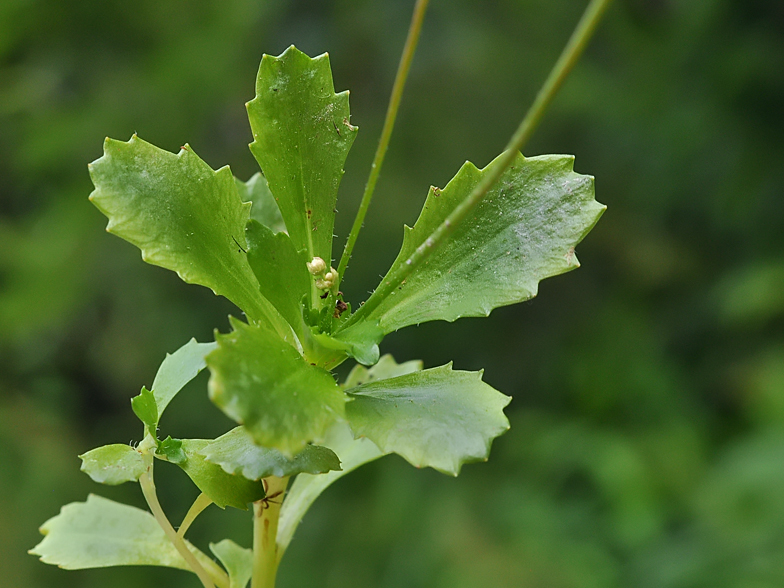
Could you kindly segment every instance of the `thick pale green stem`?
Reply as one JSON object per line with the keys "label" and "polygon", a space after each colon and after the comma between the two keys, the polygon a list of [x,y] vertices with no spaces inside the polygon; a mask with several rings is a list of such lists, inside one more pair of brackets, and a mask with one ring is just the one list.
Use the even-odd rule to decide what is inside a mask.
{"label": "thick pale green stem", "polygon": [[215,588],[216,584],[220,588],[229,588],[229,579],[225,572],[212,562],[209,572],[202,566],[188,547],[183,538],[178,535],[166,516],[158,500],[152,474],[152,459],[150,455],[147,472],[141,475],[139,481],[143,494],[152,513],[166,535],[191,569],[198,577],[205,588]]}
{"label": "thick pale green stem", "polygon": [[469,215],[490,189],[510,166],[529,139],[561,85],[580,57],[611,0],[592,0],[589,4],[565,48],[536,97],[534,102],[504,150],[499,163],[480,182],[469,195],[415,251],[398,269],[383,282],[368,300],[342,327],[345,328],[356,322],[360,318],[367,315],[400,285],[438,246],[442,245],[464,219]]}
{"label": "thick pale green stem", "polygon": [[252,577],[251,588],[274,588],[278,564],[276,540],[279,516],[285,490],[288,484],[289,478],[278,478],[274,476],[263,479],[266,494],[265,498],[254,503],[253,573]]}
{"label": "thick pale green stem", "polygon": [[375,156],[359,208],[338,266],[338,281],[342,280],[344,275],[359,233],[362,227],[381,169],[391,136],[405,85],[421,31],[422,24],[429,0],[417,0],[414,10],[407,38],[396,75],[384,124]]}

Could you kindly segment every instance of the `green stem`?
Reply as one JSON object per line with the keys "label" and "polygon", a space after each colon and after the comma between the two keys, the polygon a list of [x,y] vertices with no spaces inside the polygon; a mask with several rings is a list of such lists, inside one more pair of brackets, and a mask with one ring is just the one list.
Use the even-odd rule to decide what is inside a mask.
{"label": "green stem", "polygon": [[189,509],[184,518],[182,523],[177,531],[177,535],[182,538],[184,537],[188,529],[197,516],[213,502],[205,493],[200,493],[199,495]]}
{"label": "green stem", "polygon": [[198,577],[204,588],[215,588],[216,584],[220,588],[229,588],[229,579],[225,572],[210,560],[211,565],[208,573],[190,550],[182,537],[178,536],[165,514],[158,500],[152,473],[152,459],[150,455],[147,471],[139,477],[139,481],[144,497],[154,517],[176,549],[191,569]]}
{"label": "green stem", "polygon": [[344,275],[359,233],[363,225],[381,169],[390,140],[405,85],[421,31],[422,24],[429,0],[417,0],[394,83],[381,135],[360,205],[338,266],[338,286]]}
{"label": "green stem", "polygon": [[507,145],[498,163],[475,187],[466,199],[457,206],[442,223],[415,251],[406,261],[381,284],[368,300],[342,327],[345,328],[356,322],[360,318],[369,314],[388,296],[451,235],[462,221],[468,216],[497,181],[512,164],[518,154],[530,138],[548,107],[565,79],[579,59],[611,0],[591,0],[567,44],[527,113]]}
{"label": "green stem", "polygon": [[263,479],[266,494],[265,498],[254,503],[253,571],[252,575],[251,588],[274,588],[278,564],[276,537],[277,533],[279,516],[284,493],[289,481],[289,477],[279,478],[273,476]]}

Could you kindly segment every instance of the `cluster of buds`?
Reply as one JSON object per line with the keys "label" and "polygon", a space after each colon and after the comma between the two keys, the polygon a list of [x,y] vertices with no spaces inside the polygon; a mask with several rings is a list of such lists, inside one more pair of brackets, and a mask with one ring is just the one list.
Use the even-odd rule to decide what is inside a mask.
{"label": "cluster of buds", "polygon": [[311,261],[306,264],[310,274],[316,277],[315,286],[321,290],[330,290],[336,284],[338,277],[338,272],[334,268],[330,267],[328,272],[326,263],[321,257],[314,257]]}

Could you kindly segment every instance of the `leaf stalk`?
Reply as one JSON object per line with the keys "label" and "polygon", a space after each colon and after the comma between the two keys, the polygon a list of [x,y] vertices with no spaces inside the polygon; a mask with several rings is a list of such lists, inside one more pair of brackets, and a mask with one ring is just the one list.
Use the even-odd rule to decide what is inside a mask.
{"label": "leaf stalk", "polygon": [[466,199],[458,205],[434,231],[396,271],[381,283],[365,304],[344,323],[341,329],[345,329],[373,311],[388,296],[405,281],[407,277],[429,257],[432,252],[444,243],[460,224],[474,209],[498,180],[506,172],[532,135],[562,84],[579,59],[593,34],[602,17],[612,0],[591,0],[560,56],[538,93],[533,103],[505,148],[499,162],[475,187]]}
{"label": "leaf stalk", "polygon": [[218,588],[229,588],[229,579],[225,572],[215,564],[211,567],[209,574],[199,562],[186,544],[183,538],[178,535],[166,516],[158,500],[152,473],[153,464],[151,456],[147,456],[149,460],[147,471],[140,476],[139,481],[144,497],[154,517],[166,535],[191,569],[198,577],[204,588],[215,588],[217,583]]}

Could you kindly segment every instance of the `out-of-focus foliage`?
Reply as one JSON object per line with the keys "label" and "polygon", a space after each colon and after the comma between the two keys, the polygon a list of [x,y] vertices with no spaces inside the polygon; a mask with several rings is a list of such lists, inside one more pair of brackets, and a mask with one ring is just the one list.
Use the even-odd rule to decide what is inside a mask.
{"label": "out-of-focus foliage", "polygon": [[[610,210],[578,252],[583,268],[542,284],[538,299],[518,307],[496,309],[489,319],[427,324],[390,336],[381,347],[400,361],[423,357],[426,369],[455,359],[455,370],[486,368],[483,380],[515,397],[508,411],[513,430],[496,442],[490,463],[466,466],[457,482],[389,456],[334,484],[306,516],[282,563],[280,586],[466,587],[489,586],[722,588],[784,585],[784,432],[784,202],[779,176],[784,153],[784,9],[778,0],[618,0],[525,154],[575,153],[577,172],[596,175],[597,198]],[[308,2],[231,0],[195,2],[6,0],[0,4],[0,509],[0,577],[10,586],[136,587],[154,579],[168,587],[191,586],[193,579],[180,571],[136,568],[63,573],[24,553],[40,539],[37,528],[66,502],[83,501],[96,485],[80,472],[77,455],[102,444],[138,438],[139,428],[127,406],[143,384],[149,388],[158,363],[192,336],[208,342],[215,324],[226,333],[231,306],[204,289],[189,288],[171,273],[140,263],[136,249],[103,233],[104,219],[86,200],[91,188],[85,164],[99,157],[104,136],[128,139],[134,132],[172,152],[188,141],[213,169],[228,163],[242,181],[256,173],[245,110],[261,53],[277,54],[293,43],[310,55],[330,51],[337,92],[351,88],[352,123],[360,127],[339,195],[336,252],[340,249],[363,187],[413,2]],[[443,186],[467,158],[482,167],[502,148],[568,36],[585,3],[578,0],[432,1],[382,179],[344,285],[353,294],[371,289],[400,248],[402,222],[413,223],[429,184]],[[204,438],[228,431],[232,423],[209,403],[203,374],[178,395],[165,425],[174,436]],[[229,536],[243,546],[250,546],[248,513],[207,511],[188,534],[206,552],[206,537]],[[156,480],[164,507],[179,521],[188,507],[172,498],[195,491],[182,471]],[[101,491],[110,498],[142,506],[137,489],[128,484]]]}

